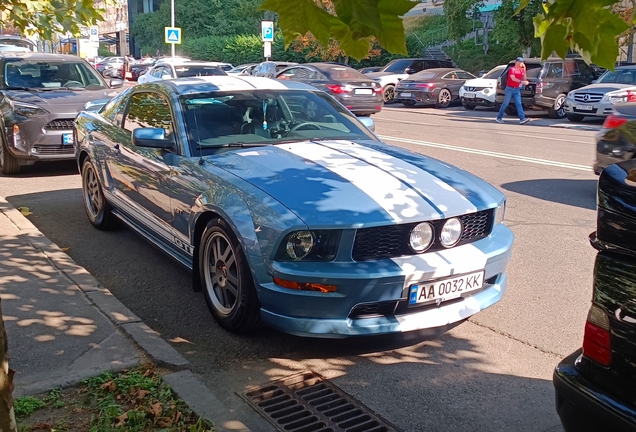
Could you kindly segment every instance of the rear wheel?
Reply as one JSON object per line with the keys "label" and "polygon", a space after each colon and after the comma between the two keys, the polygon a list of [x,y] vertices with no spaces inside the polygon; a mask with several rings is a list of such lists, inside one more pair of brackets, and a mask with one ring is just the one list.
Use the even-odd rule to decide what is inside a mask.
{"label": "rear wheel", "polygon": [[565,106],[566,94],[561,94],[556,98],[552,107],[548,109],[548,113],[550,118],[561,119],[566,116],[565,110]]}
{"label": "rear wheel", "polygon": [[414,101],[403,101],[401,102],[404,106],[408,107],[412,107],[416,105],[416,102]]}
{"label": "rear wheel", "polygon": [[237,332],[249,332],[261,326],[260,305],[247,260],[235,236],[225,221],[219,218],[215,218],[208,223],[202,235],[199,256],[200,279],[207,305],[216,321],[223,327],[229,330]]}
{"label": "rear wheel", "polygon": [[83,202],[88,218],[92,225],[101,230],[109,230],[117,226],[117,220],[113,213],[110,205],[106,200],[104,196],[102,187],[98,177],[97,171],[89,158],[86,158],[82,166],[82,186]]}
{"label": "rear wheel", "polygon": [[584,117],[583,115],[571,113],[567,113],[566,116],[569,121],[574,122],[579,122],[583,121]]}
{"label": "rear wheel", "polygon": [[518,114],[516,107],[508,105],[510,106],[506,107],[505,112],[508,115],[513,116],[517,116]]}
{"label": "rear wheel", "polygon": [[11,154],[6,145],[3,139],[0,136],[0,171],[5,175],[14,175],[18,174],[20,170],[20,166],[17,159]]}
{"label": "rear wheel", "polygon": [[436,107],[439,108],[446,108],[451,105],[452,99],[452,95],[449,89],[441,89],[438,95],[437,100]]}
{"label": "rear wheel", "polygon": [[394,101],[395,95],[395,86],[391,84],[389,84],[384,87],[383,91],[383,95],[384,103],[386,104]]}

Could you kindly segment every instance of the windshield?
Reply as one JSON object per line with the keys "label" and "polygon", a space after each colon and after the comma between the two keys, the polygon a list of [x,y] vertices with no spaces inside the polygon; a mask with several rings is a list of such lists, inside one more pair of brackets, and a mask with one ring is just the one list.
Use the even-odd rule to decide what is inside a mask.
{"label": "windshield", "polygon": [[600,78],[597,81],[597,83],[607,83],[632,84],[636,84],[636,69],[619,69],[621,70],[611,71],[609,70],[602,74]]}
{"label": "windshield", "polygon": [[409,60],[394,60],[388,64],[383,68],[380,70],[381,72],[400,73],[404,73],[404,70],[410,65],[411,61]]}
{"label": "windshield", "polygon": [[194,154],[228,145],[260,144],[265,145],[285,142],[318,139],[377,140],[372,133],[347,110],[327,94],[322,92],[286,90],[242,90],[244,91],[198,94],[182,96],[181,100],[186,128]]}
{"label": "windshield", "polygon": [[431,79],[436,77],[437,73],[438,72],[433,72],[427,71],[425,70],[412,75],[411,74],[410,80],[417,79]]}
{"label": "windshield", "polygon": [[186,77],[207,76],[211,76],[228,75],[222,70],[216,66],[175,66],[175,69],[177,77]]}
{"label": "windshield", "polygon": [[494,68],[484,75],[482,78],[487,79],[495,79],[499,78],[499,77],[505,68],[506,67],[496,67],[498,68]]}
{"label": "windshield", "polygon": [[64,88],[96,90],[108,88],[105,83],[94,69],[84,62],[21,60],[7,60],[4,66],[4,79],[2,84],[7,88],[51,89]]}
{"label": "windshield", "polygon": [[370,79],[360,72],[354,69],[347,67],[340,66],[336,66],[324,70],[334,79],[357,79],[368,80]]}

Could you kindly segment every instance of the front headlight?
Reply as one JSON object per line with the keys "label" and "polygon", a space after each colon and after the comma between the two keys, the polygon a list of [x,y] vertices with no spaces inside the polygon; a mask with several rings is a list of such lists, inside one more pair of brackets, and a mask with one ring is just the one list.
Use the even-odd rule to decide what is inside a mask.
{"label": "front headlight", "polygon": [[495,225],[503,223],[505,214],[505,209],[506,203],[505,201],[495,209]]}
{"label": "front headlight", "polygon": [[409,240],[409,244],[412,250],[417,253],[421,253],[427,250],[431,245],[433,241],[434,235],[434,231],[432,225],[427,222],[416,225],[411,231]]}
{"label": "front headlight", "polygon": [[36,105],[21,102],[11,101],[11,104],[15,113],[24,116],[29,116],[47,114],[50,112]]}
{"label": "front headlight", "polygon": [[464,91],[465,93],[466,90],[464,86],[461,86],[460,91]]}
{"label": "front headlight", "polygon": [[573,92],[569,92],[567,95],[566,99],[572,101],[574,100],[574,94]]}
{"label": "front headlight", "polygon": [[283,240],[280,245],[276,255],[276,260],[281,261],[330,261],[334,259],[336,254],[340,239],[341,231],[337,230],[318,230],[314,231],[304,230],[289,233]]}
{"label": "front headlight", "polygon": [[453,246],[457,244],[461,238],[462,232],[462,225],[461,221],[457,218],[451,218],[446,221],[443,227],[440,236],[440,240],[443,246],[448,248]]}

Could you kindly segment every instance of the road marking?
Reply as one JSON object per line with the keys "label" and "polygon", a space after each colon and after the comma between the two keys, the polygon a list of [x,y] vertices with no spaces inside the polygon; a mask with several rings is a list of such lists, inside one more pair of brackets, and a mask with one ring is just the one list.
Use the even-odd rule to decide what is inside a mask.
{"label": "road marking", "polygon": [[[562,139],[542,136],[513,133],[500,132],[494,131],[494,133],[504,135],[516,136],[520,136],[532,138],[536,138],[544,140],[550,140],[555,141],[572,143],[591,144],[591,141],[581,141],[566,139]],[[414,122],[397,120],[381,118],[378,118],[374,121],[381,121],[391,123],[411,124],[416,125],[434,126],[443,127],[447,127],[441,124],[435,124],[419,122]],[[538,126],[546,126],[544,125],[535,125]],[[487,130],[487,132],[491,132],[491,130]]]}
{"label": "road marking", "polygon": [[510,154],[469,148],[431,142],[425,141],[421,141],[395,137],[378,135],[379,138],[387,141],[400,142],[430,147],[450,150],[480,155],[527,162],[537,164],[564,168],[582,171],[591,171],[592,167],[588,166],[555,161]]}

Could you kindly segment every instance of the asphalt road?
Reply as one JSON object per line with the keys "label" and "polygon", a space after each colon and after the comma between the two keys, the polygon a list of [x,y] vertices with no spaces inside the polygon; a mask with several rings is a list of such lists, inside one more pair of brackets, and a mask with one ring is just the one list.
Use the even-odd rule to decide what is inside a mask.
{"label": "asphalt road", "polygon": [[74,163],[58,163],[28,167],[17,177],[0,177],[0,194],[16,207],[28,207],[33,214],[29,218],[41,231],[90,272],[122,302],[186,356],[209,387],[215,390],[225,405],[254,432],[273,430],[236,395],[246,388],[305,369],[315,370],[405,431],[560,431],[551,381],[552,370],[559,360],[580,346],[586,314],[590,302],[594,253],[586,238],[595,228],[595,175],[591,172],[594,130],[599,122],[584,122],[583,130],[558,127],[560,122],[537,117],[529,124],[520,126],[517,119],[506,117],[506,124],[494,123],[495,112],[478,110],[390,107],[375,116],[376,132],[388,142],[435,157],[477,174],[502,190],[508,196],[506,220],[516,236],[509,272],[509,287],[502,302],[442,334],[417,334],[404,336],[337,340],[304,339],[265,329],[249,336],[237,336],[219,329],[208,312],[202,294],[191,291],[190,274],[128,229],[100,233],[89,224],[81,204],[80,179]]}

